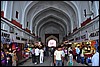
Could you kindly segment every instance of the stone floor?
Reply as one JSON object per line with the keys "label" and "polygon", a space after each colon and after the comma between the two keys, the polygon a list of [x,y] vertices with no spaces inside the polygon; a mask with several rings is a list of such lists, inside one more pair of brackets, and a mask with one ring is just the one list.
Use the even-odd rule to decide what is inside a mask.
{"label": "stone floor", "polygon": [[[53,61],[52,57],[44,57],[44,63],[40,64],[41,63],[37,64],[32,63],[32,59],[30,59],[25,62],[21,65],[18,66],[53,66],[52,59]],[[76,63],[78,62],[74,61],[73,66],[88,66],[86,64]],[[68,66],[66,60],[64,63],[64,66]]]}

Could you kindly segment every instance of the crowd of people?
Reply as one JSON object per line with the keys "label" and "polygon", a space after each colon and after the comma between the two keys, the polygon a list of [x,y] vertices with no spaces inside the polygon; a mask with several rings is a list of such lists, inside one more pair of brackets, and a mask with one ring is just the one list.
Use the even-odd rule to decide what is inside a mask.
{"label": "crowd of people", "polygon": [[57,47],[55,51],[54,52],[54,62],[55,66],[64,66],[64,60],[68,61],[67,62],[66,64],[69,66],[73,66],[75,60],[77,63],[85,64],[89,62],[92,64],[89,66],[99,66],[99,45],[97,51],[93,54],[91,58],[85,58],[84,53],[84,49],[83,48],[85,47],[81,47],[78,45],[74,47],[72,47],[70,43],[69,45],[71,46],[64,46],[65,45],[61,46],[61,45]]}
{"label": "crowd of people", "polygon": [[[74,47],[72,47],[72,44],[66,44],[68,45],[61,44],[56,47],[51,47],[50,53],[53,58],[54,67],[55,66],[64,66],[64,62],[67,61],[67,63],[65,63],[69,66],[73,66],[74,65],[74,61],[77,61],[75,62],[80,63],[85,64],[86,60],[85,62],[84,51],[84,49],[83,51],[84,47],[79,47],[81,46],[77,45]],[[1,44],[1,62],[2,66],[14,66],[18,65],[16,63],[18,60],[16,53],[16,48],[15,50],[11,50],[11,47],[8,45],[7,45],[6,49],[3,49]],[[44,57],[47,51],[46,52],[46,47],[45,47],[42,45],[38,43],[37,43],[32,47],[32,51],[31,49],[30,52],[32,56],[32,63],[36,64],[43,63],[44,63],[45,59],[44,61]],[[99,45],[97,51],[93,54],[90,61],[92,64],[92,66],[99,66]]]}
{"label": "crowd of people", "polygon": [[[91,66],[96,66],[94,65],[98,66],[99,64],[99,59],[98,61],[99,57],[99,50],[98,48],[97,52],[95,52],[92,56],[90,60],[90,57],[88,61],[88,58],[85,58],[84,53],[84,49],[85,47],[84,46],[82,47],[78,45],[77,45],[74,47],[72,47],[72,44],[67,44],[66,46],[63,42],[63,44],[61,44],[56,47],[50,47],[47,49],[51,49],[47,51],[51,53],[48,53],[51,55],[48,55],[53,57],[53,60],[54,66],[64,66],[64,62],[67,61],[66,65],[67,64],[69,66],[73,66],[74,65],[74,61],[76,61],[78,63],[85,64],[90,61],[92,64]],[[47,52],[41,44],[39,45],[36,46],[36,44],[32,49],[31,51],[32,55],[32,62],[35,64],[43,63],[45,60],[44,61],[44,56],[45,52]],[[95,58],[96,57],[98,58]]]}
{"label": "crowd of people", "polygon": [[32,62],[36,64],[43,63],[44,59],[44,51],[45,51],[43,46],[41,44],[33,47],[32,48],[31,52],[32,56]]}

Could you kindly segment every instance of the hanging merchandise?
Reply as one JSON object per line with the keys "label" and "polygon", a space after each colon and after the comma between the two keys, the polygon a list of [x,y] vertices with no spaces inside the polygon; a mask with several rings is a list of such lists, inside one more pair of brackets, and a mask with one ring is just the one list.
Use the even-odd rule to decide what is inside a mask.
{"label": "hanging merchandise", "polygon": [[20,48],[18,46],[17,51],[20,51]]}
{"label": "hanging merchandise", "polygon": [[96,43],[96,41],[94,40],[91,41],[91,46],[94,46]]}
{"label": "hanging merchandise", "polygon": [[12,50],[15,50],[16,48],[16,46],[13,42],[12,44]]}
{"label": "hanging merchandise", "polygon": [[98,44],[98,40],[96,40],[96,42],[94,46],[96,49],[97,52],[98,50],[97,51]]}
{"label": "hanging merchandise", "polygon": [[15,43],[16,49],[18,51],[20,51],[20,48],[18,47],[18,43]]}
{"label": "hanging merchandise", "polygon": [[18,47],[18,43],[15,43],[16,47]]}

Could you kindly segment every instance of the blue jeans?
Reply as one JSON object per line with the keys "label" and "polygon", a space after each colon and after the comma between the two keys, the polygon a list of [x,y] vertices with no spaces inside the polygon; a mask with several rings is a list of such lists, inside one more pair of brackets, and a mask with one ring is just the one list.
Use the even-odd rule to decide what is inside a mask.
{"label": "blue jeans", "polygon": [[81,63],[84,64],[84,57],[81,57]]}
{"label": "blue jeans", "polygon": [[80,63],[80,54],[77,54],[77,62]]}
{"label": "blue jeans", "polygon": [[56,60],[56,66],[62,66],[62,60]]}

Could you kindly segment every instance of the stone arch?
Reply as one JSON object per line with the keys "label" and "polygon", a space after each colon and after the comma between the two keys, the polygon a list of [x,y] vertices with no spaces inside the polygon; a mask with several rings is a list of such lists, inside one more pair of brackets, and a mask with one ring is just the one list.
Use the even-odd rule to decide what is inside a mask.
{"label": "stone arch", "polygon": [[80,12],[77,5],[76,5],[74,1],[67,2],[65,1],[67,3],[75,10],[76,15],[78,18],[77,19],[77,23],[78,27],[80,27],[81,17],[79,13],[80,13]]}
{"label": "stone arch", "polygon": [[22,13],[22,17],[23,21],[22,19],[23,27],[24,28],[25,28],[26,18],[27,14],[29,10],[30,9],[32,9],[30,8],[39,2],[37,1],[32,1],[28,3],[27,4],[25,8]]}
{"label": "stone arch", "polygon": [[[50,21],[47,21],[43,23],[42,24],[38,23],[38,25],[36,25],[36,30],[35,31],[37,31],[36,34],[39,32],[41,27],[48,22]],[[69,29],[67,25],[65,25],[64,23],[55,22],[56,23],[59,24],[62,28],[64,28],[64,31],[68,30]],[[56,16],[51,15],[46,17],[47,18],[53,17],[54,18]],[[60,19],[63,22],[64,22],[62,19],[59,18],[56,18],[56,21],[57,19],[59,20]],[[43,22],[43,19],[41,21],[38,22]],[[68,32],[65,32],[65,34]],[[49,20],[52,21],[52,20]],[[41,26],[39,27],[39,26]],[[45,19],[45,18],[44,18]],[[54,22],[54,21],[53,21]],[[39,25],[40,24],[40,25]],[[67,27],[66,27],[67,26]]]}
{"label": "stone arch", "polygon": [[[30,2],[26,7],[26,8],[23,13],[24,14],[23,17],[24,17],[26,13],[27,15],[28,10],[26,10],[30,7],[31,8],[33,5],[38,4],[38,1],[34,2],[36,3]],[[79,13],[78,9],[75,3],[71,1],[69,4],[70,5],[72,5],[71,8],[72,6],[76,8],[74,10],[78,11],[77,12],[78,15]],[[69,3],[65,1],[61,1],[63,2],[67,4]],[[80,16],[79,14],[78,17]],[[25,23],[25,18],[24,21]],[[31,7],[29,6],[31,5]],[[31,23],[32,23],[32,22],[31,21]]]}
{"label": "stone arch", "polygon": [[[71,21],[70,16],[68,16],[62,11],[58,9],[53,7],[48,7],[50,8],[47,8],[41,11],[37,14],[36,15],[34,19],[33,19],[34,21],[36,17],[37,18],[41,13],[45,13],[45,11],[50,10],[54,10],[64,15],[65,16],[66,15],[69,20],[70,23],[71,23],[71,24],[70,25],[70,29],[71,27],[72,29],[72,25],[71,25],[72,24],[71,22],[70,19]],[[64,21],[63,24],[64,22],[67,27],[67,23],[68,25],[69,23],[60,18],[58,18]],[[39,24],[39,22],[31,21],[35,23],[34,24]],[[36,32],[34,33],[38,35]],[[55,17],[57,18],[56,15]],[[69,28],[68,26],[67,29]],[[52,16],[54,16],[53,14]],[[33,26],[35,25],[31,25]],[[45,18],[45,17],[44,16],[44,18]],[[35,30],[36,30],[36,29],[35,28]]]}
{"label": "stone arch", "polygon": [[[46,43],[48,43],[48,41],[52,39],[56,40],[57,44],[58,44],[59,41],[58,41],[57,37],[56,37],[52,35],[46,38]],[[57,45],[56,44],[56,46],[57,46]]]}

